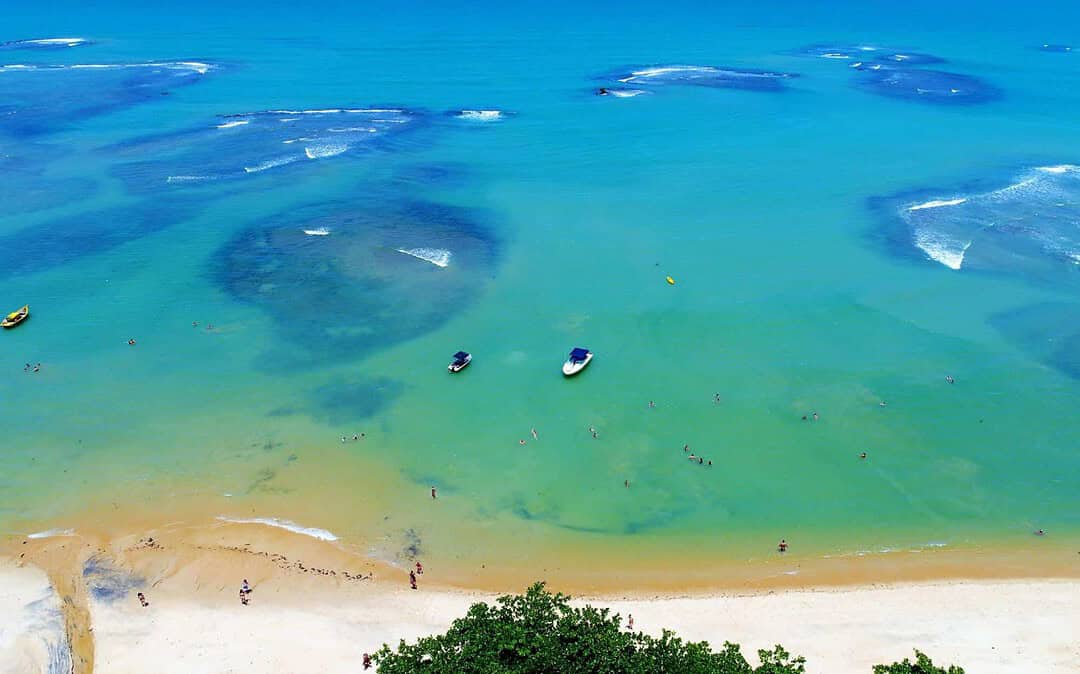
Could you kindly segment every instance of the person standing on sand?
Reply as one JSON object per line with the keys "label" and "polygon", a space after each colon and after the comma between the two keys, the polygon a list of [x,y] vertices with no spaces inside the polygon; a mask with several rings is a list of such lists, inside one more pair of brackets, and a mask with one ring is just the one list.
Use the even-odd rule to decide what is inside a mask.
{"label": "person standing on sand", "polygon": [[411,589],[416,590],[418,589],[417,585],[417,581],[416,574],[410,569],[409,575],[410,585]]}
{"label": "person standing on sand", "polygon": [[633,631],[634,627],[634,620],[632,614],[628,614],[628,629],[632,631]]}
{"label": "person standing on sand", "polygon": [[431,498],[436,500],[437,496],[437,491],[435,486],[431,486]]}
{"label": "person standing on sand", "polygon": [[788,545],[785,539],[781,539],[778,545],[778,550],[780,553],[784,553],[788,550]]}
{"label": "person standing on sand", "polygon": [[366,670],[370,669],[372,666],[371,656],[367,653],[364,653],[362,657],[363,665],[363,669]]}
{"label": "person standing on sand", "polygon": [[241,589],[241,594],[248,594],[252,592],[252,589],[247,579],[243,579]]}
{"label": "person standing on sand", "polygon": [[421,575],[424,573],[422,564],[418,561],[417,561],[415,565],[416,567],[416,571],[417,575]]}

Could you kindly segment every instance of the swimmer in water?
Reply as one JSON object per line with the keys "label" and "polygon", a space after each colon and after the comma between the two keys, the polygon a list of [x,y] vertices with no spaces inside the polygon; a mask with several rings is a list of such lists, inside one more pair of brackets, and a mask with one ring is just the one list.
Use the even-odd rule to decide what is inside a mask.
{"label": "swimmer in water", "polygon": [[1042,536],[1045,535],[1045,531],[1043,529],[1039,529],[1035,531],[1034,534],[1038,536]]}
{"label": "swimmer in water", "polygon": [[609,94],[609,90],[605,87],[601,87],[597,90],[596,94],[599,96],[605,96]]}
{"label": "swimmer in water", "polygon": [[532,428],[531,431],[532,437],[533,435],[534,440],[538,440],[538,434],[535,428]]}
{"label": "swimmer in water", "polygon": [[692,461],[697,459],[696,455],[692,453],[687,457],[689,458],[687,459]]}
{"label": "swimmer in water", "polygon": [[519,442],[520,445],[524,445],[526,444],[526,440],[524,439],[520,439]]}
{"label": "swimmer in water", "polygon": [[950,375],[946,375],[945,379],[948,383],[953,384],[955,383],[955,379]]}
{"label": "swimmer in water", "polygon": [[689,450],[689,446],[688,444],[684,444],[683,451],[686,452]]}
{"label": "swimmer in water", "polygon": [[127,343],[128,343],[128,345],[132,346],[136,345],[136,340],[134,339],[129,339]]}
{"label": "swimmer in water", "polygon": [[819,420],[819,416],[818,413],[814,412],[813,411],[812,416],[813,420],[815,421]]}
{"label": "swimmer in water", "polygon": [[651,408],[655,408],[655,402],[650,400],[648,404],[648,407]]}
{"label": "swimmer in water", "polygon": [[863,451],[865,452],[861,452],[859,456],[860,459],[866,459],[867,457],[867,452]]}

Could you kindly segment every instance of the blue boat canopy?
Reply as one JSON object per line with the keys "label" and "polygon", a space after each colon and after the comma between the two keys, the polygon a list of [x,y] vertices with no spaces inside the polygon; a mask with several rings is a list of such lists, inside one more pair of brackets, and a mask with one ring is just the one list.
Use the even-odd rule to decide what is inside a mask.
{"label": "blue boat canopy", "polygon": [[462,361],[470,355],[466,352],[462,351],[458,351],[453,356],[456,361]]}
{"label": "blue boat canopy", "polygon": [[579,362],[585,360],[589,353],[588,349],[582,348],[574,348],[570,354],[570,360],[574,362]]}

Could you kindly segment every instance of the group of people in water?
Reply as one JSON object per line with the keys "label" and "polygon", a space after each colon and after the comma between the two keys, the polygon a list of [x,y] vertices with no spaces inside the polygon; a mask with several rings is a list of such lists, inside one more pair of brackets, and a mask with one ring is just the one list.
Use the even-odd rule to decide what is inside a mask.
{"label": "group of people in water", "polygon": [[26,363],[24,367],[24,372],[29,372],[38,373],[41,368],[41,363],[38,363],[32,367],[30,363]]}

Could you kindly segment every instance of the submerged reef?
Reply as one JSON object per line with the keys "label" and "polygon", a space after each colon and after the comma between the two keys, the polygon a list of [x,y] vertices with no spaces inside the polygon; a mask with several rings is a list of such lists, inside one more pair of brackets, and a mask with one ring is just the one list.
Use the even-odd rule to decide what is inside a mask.
{"label": "submerged reef", "polygon": [[270,314],[285,337],[302,349],[292,349],[288,358],[272,358],[273,367],[355,359],[437,329],[480,294],[496,263],[499,246],[491,231],[468,211],[431,202],[381,200],[378,204],[367,202],[319,204],[295,209],[241,231],[213,257],[211,275],[224,290],[240,301],[252,303]]}
{"label": "submerged reef", "polygon": [[228,115],[194,128],[136,139],[107,149],[133,160],[120,165],[114,172],[135,191],[157,189],[166,184],[179,187],[201,185],[221,180],[248,177],[294,165],[377,149],[394,149],[393,144],[399,137],[428,123],[430,115],[402,108],[372,107],[364,108],[285,109]]}
{"label": "submerged reef", "polygon": [[848,67],[856,72],[855,86],[877,95],[929,104],[952,105],[968,105],[985,103],[1000,99],[1003,93],[999,89],[977,77],[934,69],[926,69],[921,66],[947,63],[945,59],[935,55],[881,46],[842,43],[838,44],[813,44],[794,50],[791,55],[849,61]]}
{"label": "submerged reef", "polygon": [[609,94],[619,97],[635,96],[643,92],[639,87],[647,89],[670,86],[692,86],[773,92],[784,91],[787,81],[799,75],[792,73],[703,65],[654,65],[650,66],[635,66],[601,75],[593,79],[611,84],[603,87],[596,93]]}
{"label": "submerged reef", "polygon": [[140,63],[84,64],[65,65],[23,64],[0,65],[0,134],[31,136],[54,132],[87,118],[160,97],[173,89],[198,82],[216,66],[198,61],[153,61]]}

